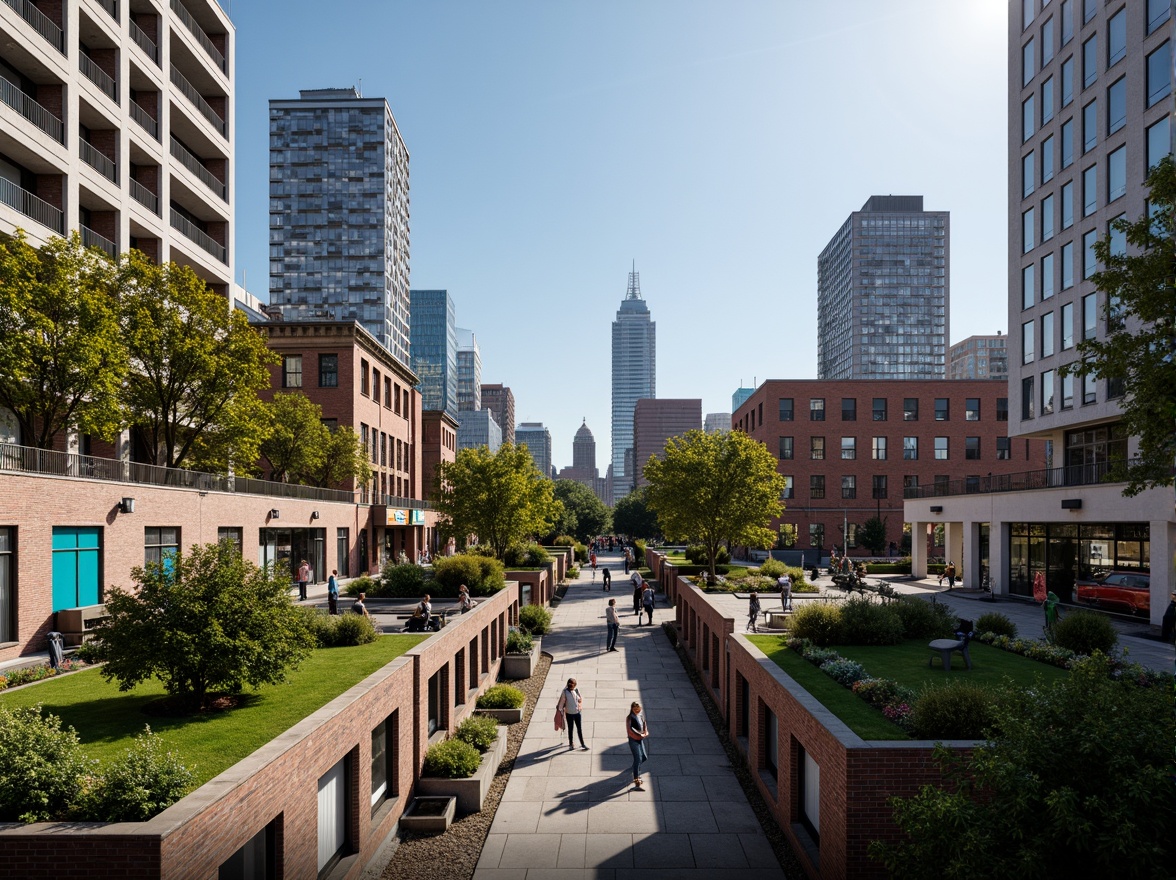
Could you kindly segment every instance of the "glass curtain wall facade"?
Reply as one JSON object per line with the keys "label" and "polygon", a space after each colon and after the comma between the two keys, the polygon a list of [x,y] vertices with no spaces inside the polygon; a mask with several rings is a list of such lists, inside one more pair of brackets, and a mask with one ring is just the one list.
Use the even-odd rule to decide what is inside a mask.
{"label": "glass curtain wall facade", "polygon": [[444,411],[455,417],[458,410],[458,341],[454,303],[446,290],[411,290],[411,368],[419,379],[423,410]]}
{"label": "glass curtain wall facade", "polygon": [[457,354],[457,398],[458,410],[462,412],[475,412],[481,409],[481,362],[480,351],[475,334],[471,331],[458,328],[459,344]]}
{"label": "glass curtain wall facade", "polygon": [[638,400],[656,398],[656,323],[652,321],[647,304],[641,297],[638,272],[630,271],[626,296],[617,312],[612,327],[612,447],[611,454],[613,502],[626,494],[633,481],[630,471],[632,458],[634,410]]}

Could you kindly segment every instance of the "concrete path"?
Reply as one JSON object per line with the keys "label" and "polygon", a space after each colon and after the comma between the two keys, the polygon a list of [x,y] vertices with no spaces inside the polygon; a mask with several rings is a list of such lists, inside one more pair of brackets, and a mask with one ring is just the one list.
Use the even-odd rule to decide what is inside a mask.
{"label": "concrete path", "polygon": [[[613,592],[602,593],[601,575],[586,567],[554,612],[554,631],[543,639],[543,650],[553,656],[553,663],[483,851],[474,880],[738,880],[770,880],[784,876],[681,663],[659,625],[674,614],[662,601],[654,611],[654,626],[638,626],[632,611],[632,591],[618,555],[603,554],[597,564],[612,569]],[[567,733],[554,731],[553,712],[568,678],[576,678],[583,701],[583,728],[589,751],[568,749]],[[626,743],[625,718],[634,699],[642,704],[650,727],[649,760],[643,765],[644,793],[632,788],[632,756]],[[609,598],[616,598],[622,623],[617,653],[605,653],[604,609]]]}

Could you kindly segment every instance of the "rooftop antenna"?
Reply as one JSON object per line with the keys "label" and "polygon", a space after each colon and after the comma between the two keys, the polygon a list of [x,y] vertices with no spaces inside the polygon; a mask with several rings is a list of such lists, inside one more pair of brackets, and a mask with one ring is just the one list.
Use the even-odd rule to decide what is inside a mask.
{"label": "rooftop antenna", "polygon": [[358,84],[356,90],[359,97],[362,98],[362,77],[358,77]]}
{"label": "rooftop antenna", "polygon": [[641,299],[639,280],[639,274],[635,269],[635,258],[632,264],[632,269],[628,277],[628,284],[626,296],[626,300]]}

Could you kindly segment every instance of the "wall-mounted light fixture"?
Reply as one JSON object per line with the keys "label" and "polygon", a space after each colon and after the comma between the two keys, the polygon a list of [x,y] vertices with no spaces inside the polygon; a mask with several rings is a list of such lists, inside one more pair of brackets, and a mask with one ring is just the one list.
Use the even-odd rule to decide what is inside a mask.
{"label": "wall-mounted light fixture", "polygon": [[270,510],[270,515],[269,513],[270,519],[276,520],[280,518],[280,510],[276,508]]}
{"label": "wall-mounted light fixture", "polygon": [[134,512],[135,508],[135,499],[132,497],[125,497],[120,500],[118,507],[120,513],[129,514]]}
{"label": "wall-mounted light fixture", "polygon": [[943,506],[930,506],[930,512],[932,513],[939,514],[943,512]]}
{"label": "wall-mounted light fixture", "polygon": [[312,520],[316,520],[320,518],[320,512],[317,510],[313,510],[311,516]]}
{"label": "wall-mounted light fixture", "polygon": [[1063,499],[1061,502],[1061,508],[1065,510],[1081,510],[1083,505],[1082,499]]}

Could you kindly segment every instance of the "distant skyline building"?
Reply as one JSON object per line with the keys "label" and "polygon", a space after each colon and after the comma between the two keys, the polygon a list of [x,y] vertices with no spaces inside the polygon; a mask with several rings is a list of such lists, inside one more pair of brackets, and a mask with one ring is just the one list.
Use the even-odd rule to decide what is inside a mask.
{"label": "distant skyline building", "polygon": [[949,350],[949,379],[996,379],[1007,380],[1008,374],[1007,337],[999,332],[995,335],[973,335],[951,346]]}
{"label": "distant skyline building", "polygon": [[385,98],[362,98],[355,88],[301,90],[298,100],[274,99],[269,102],[270,146],[270,304],[285,321],[358,321],[406,367],[410,366],[409,221],[409,155]]}
{"label": "distant skyline building", "polygon": [[573,442],[573,464],[560,470],[557,478],[571,480],[580,483],[593,491],[596,496],[608,504],[605,494],[606,481],[600,477],[596,462],[596,445],[593,433],[588,427],[585,420],[576,433]]}
{"label": "distant skyline building", "polygon": [[457,334],[454,302],[446,290],[411,290],[411,369],[419,377],[424,410],[442,410],[454,417],[458,411],[457,400]]}
{"label": "distant skyline building", "polygon": [[723,433],[731,430],[731,413],[708,413],[705,417],[703,430],[708,433]]}
{"label": "distant skyline building", "polygon": [[923,196],[871,196],[859,211],[853,212],[818,257],[818,379],[933,379],[946,377],[946,353],[949,328],[949,212],[923,210]]}
{"label": "distant skyline building", "polygon": [[739,387],[732,395],[732,412],[737,411],[748,398],[750,398],[755,391],[755,387]]}
{"label": "distant skyline building", "polygon": [[493,412],[502,432],[502,439],[504,443],[515,443],[515,402],[513,393],[510,387],[498,384],[481,384],[481,408],[489,410]]}
{"label": "distant skyline building", "polygon": [[491,411],[483,409],[478,411],[469,411],[461,413],[459,426],[457,430],[457,450],[487,446],[492,453],[497,452],[502,444],[502,432]]}
{"label": "distant skyline building", "polygon": [[457,400],[459,413],[477,411],[481,409],[481,362],[480,349],[473,331],[457,327],[458,340],[457,361]]}
{"label": "distant skyline building", "polygon": [[612,444],[611,453],[613,502],[628,492],[621,487],[632,486],[631,465],[626,466],[626,451],[632,461],[634,409],[638,400],[656,398],[656,323],[652,321],[648,307],[641,295],[639,277],[634,267],[629,274],[626,295],[619,308],[612,326]]}
{"label": "distant skyline building", "polygon": [[638,489],[649,484],[644,477],[644,466],[652,456],[662,457],[666,443],[670,438],[683,435],[692,430],[700,430],[702,423],[702,399],[643,399],[636,402],[634,414],[633,480],[631,486]]}
{"label": "distant skyline building", "polygon": [[542,423],[534,422],[518,424],[516,431],[517,444],[527,447],[540,473],[545,477],[550,477],[552,470],[552,441],[550,431]]}

